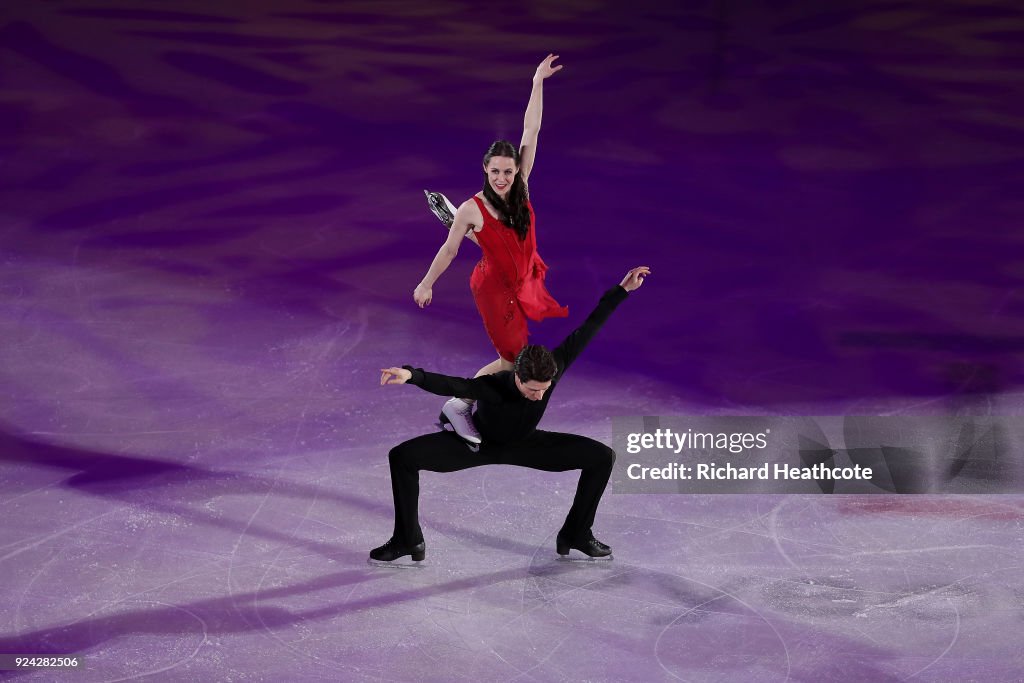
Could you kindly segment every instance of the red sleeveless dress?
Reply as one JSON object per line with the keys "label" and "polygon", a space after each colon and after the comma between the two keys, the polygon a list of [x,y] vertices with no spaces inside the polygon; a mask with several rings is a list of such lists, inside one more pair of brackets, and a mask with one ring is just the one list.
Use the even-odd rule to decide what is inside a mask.
{"label": "red sleeveless dress", "polygon": [[486,331],[495,348],[503,359],[513,361],[518,353],[527,343],[527,318],[538,321],[548,317],[567,317],[568,308],[560,306],[549,293],[544,284],[545,272],[549,269],[537,253],[535,231],[535,216],[531,205],[527,202],[530,218],[530,226],[525,240],[520,240],[516,232],[492,216],[479,197],[473,196],[483,216],[483,228],[475,234],[483,253],[470,278],[470,287]]}

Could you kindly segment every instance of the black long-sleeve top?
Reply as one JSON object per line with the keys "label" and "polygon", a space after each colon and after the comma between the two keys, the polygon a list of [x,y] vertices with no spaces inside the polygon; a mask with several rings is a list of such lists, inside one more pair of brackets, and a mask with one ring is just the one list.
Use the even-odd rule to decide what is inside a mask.
{"label": "black long-sleeve top", "polygon": [[437,395],[473,399],[477,400],[476,423],[484,442],[501,443],[523,439],[535,430],[557,385],[567,370],[615,309],[629,295],[625,289],[617,285],[605,293],[585,322],[571,333],[552,351],[557,365],[557,370],[550,387],[540,401],[533,401],[523,396],[515,386],[514,371],[504,371],[471,379],[444,375],[406,366],[413,374],[408,382]]}

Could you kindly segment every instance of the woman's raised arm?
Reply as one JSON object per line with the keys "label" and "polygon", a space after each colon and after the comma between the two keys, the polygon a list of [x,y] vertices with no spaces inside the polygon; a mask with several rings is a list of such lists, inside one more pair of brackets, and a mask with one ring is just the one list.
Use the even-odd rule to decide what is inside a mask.
{"label": "woman's raised arm", "polygon": [[520,164],[519,173],[524,181],[528,180],[536,155],[538,136],[541,125],[543,109],[543,81],[561,69],[563,65],[553,66],[554,60],[558,59],[558,55],[550,54],[538,66],[533,79],[533,86],[524,118],[524,129],[520,147]]}

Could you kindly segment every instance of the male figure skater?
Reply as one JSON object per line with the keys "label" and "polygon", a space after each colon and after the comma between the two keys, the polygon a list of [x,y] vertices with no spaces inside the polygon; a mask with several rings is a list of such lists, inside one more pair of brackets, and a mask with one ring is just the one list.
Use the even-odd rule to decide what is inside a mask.
{"label": "male figure skater", "polygon": [[600,442],[578,435],[536,430],[558,381],[615,308],[633,291],[639,288],[650,271],[645,265],[630,270],[620,284],[607,291],[587,320],[552,351],[538,345],[527,345],[516,358],[513,370],[467,379],[427,372],[410,366],[382,369],[381,385],[411,383],[433,394],[478,400],[474,420],[484,440],[476,453],[455,433],[441,431],[416,437],[391,449],[389,456],[395,511],[394,535],[388,542],[370,552],[370,559],[387,563],[410,554],[415,562],[425,558],[425,543],[418,520],[419,471],[450,472],[487,464],[510,464],[548,471],[582,470],[573,504],[556,538],[556,552],[565,556],[573,548],[593,558],[610,556],[611,548],[594,538],[591,527],[615,459],[614,451]]}

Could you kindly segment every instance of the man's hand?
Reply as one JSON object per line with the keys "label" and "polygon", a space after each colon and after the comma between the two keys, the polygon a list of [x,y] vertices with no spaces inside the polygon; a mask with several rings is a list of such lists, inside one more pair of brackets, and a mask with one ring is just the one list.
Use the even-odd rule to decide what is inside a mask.
{"label": "man's hand", "polygon": [[620,286],[628,292],[631,292],[637,289],[643,284],[644,278],[650,274],[650,268],[646,266],[641,266],[632,269],[628,272],[620,284]]}
{"label": "man's hand", "polygon": [[380,383],[381,385],[390,384],[403,384],[412,378],[412,373],[406,369],[398,367],[393,367],[380,370],[382,373]]}

